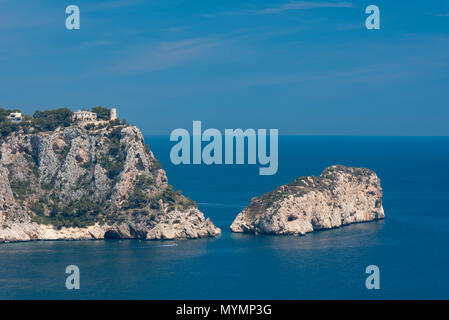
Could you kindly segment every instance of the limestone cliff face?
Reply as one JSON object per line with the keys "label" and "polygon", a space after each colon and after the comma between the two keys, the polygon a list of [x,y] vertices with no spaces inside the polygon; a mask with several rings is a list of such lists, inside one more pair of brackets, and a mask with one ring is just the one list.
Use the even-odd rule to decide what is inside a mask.
{"label": "limestone cliff face", "polygon": [[316,230],[329,229],[353,223],[377,220],[385,217],[382,205],[382,190],[379,179],[373,171],[367,169],[338,166],[332,166],[325,169],[319,177],[310,176],[298,178],[289,184],[281,186],[274,190],[260,197],[253,198],[250,203],[236,218],[231,226],[231,231],[235,232],[292,235],[302,235]]}
{"label": "limestone cliff face", "polygon": [[222,232],[196,208],[196,204],[168,185],[166,174],[148,147],[144,145],[142,134],[136,127],[119,125],[96,129],[88,129],[78,126],[59,128],[51,132],[25,132],[14,133],[0,140],[0,241],[22,241],[40,239],[93,239],[116,238],[160,239],[172,239],[210,237],[216,237]]}

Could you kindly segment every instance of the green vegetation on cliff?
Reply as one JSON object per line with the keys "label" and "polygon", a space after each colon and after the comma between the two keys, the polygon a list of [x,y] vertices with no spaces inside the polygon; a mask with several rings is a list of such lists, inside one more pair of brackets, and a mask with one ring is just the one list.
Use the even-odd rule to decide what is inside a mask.
{"label": "green vegetation on cliff", "polygon": [[[22,121],[17,123],[10,122],[7,118],[10,113],[20,112],[20,109],[8,109],[0,108],[0,133],[1,137],[7,137],[13,132],[17,132],[21,130],[26,133],[31,129],[37,132],[53,131],[59,127],[68,127],[73,123],[72,118],[73,112],[67,108],[60,108],[51,110],[39,111],[34,112],[33,116],[22,114]],[[98,129],[106,127],[113,127],[119,125],[128,125],[126,120],[115,119],[115,120],[95,126],[93,123],[87,125],[86,129]],[[96,106],[92,108],[92,112],[96,112],[98,120],[108,120],[110,111],[107,107]]]}
{"label": "green vegetation on cliff", "polygon": [[72,122],[72,111],[66,108],[61,108],[59,109],[43,111],[36,111],[33,115],[32,123],[33,127],[40,131],[54,131],[56,128],[61,126],[66,127],[70,126]]}
{"label": "green vegetation on cliff", "polygon": [[[159,220],[159,215],[175,210],[184,211],[196,207],[196,203],[184,196],[167,183],[165,173],[161,171],[161,164],[154,157],[148,145],[144,145],[142,135],[137,128],[129,127],[126,121],[117,120],[85,123],[72,121],[72,112],[66,108],[47,111],[36,111],[32,117],[23,117],[24,121],[17,123],[10,122],[7,118],[12,110],[0,109],[0,129],[2,136],[0,142],[4,164],[10,173],[8,178],[14,199],[24,212],[29,214],[33,222],[61,227],[86,227],[97,223],[109,225],[130,220],[149,223]],[[109,117],[109,109],[101,107],[93,107],[100,120]],[[13,137],[10,132],[16,132]]]}

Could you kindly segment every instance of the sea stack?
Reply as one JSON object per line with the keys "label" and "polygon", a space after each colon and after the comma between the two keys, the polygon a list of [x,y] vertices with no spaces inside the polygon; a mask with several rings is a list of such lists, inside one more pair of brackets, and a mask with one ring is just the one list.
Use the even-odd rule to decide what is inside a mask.
{"label": "sea stack", "polygon": [[348,167],[339,165],[335,165],[325,169],[319,177],[313,176],[301,177],[288,184],[277,187],[276,189],[261,196],[253,198],[248,206],[238,214],[231,226],[231,231],[256,234],[295,235],[301,235],[318,230],[337,228],[343,225],[360,222],[365,222],[383,219],[385,216],[382,204],[382,191],[380,180],[371,169]]}

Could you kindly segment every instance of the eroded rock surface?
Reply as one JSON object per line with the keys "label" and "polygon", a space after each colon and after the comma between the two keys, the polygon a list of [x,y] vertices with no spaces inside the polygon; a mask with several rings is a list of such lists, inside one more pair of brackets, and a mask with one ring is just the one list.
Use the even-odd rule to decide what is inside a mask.
{"label": "eroded rock surface", "polygon": [[119,125],[96,129],[89,129],[74,125],[57,129],[51,132],[15,132],[1,140],[0,181],[0,241],[25,241],[29,240],[129,238],[146,239],[186,239],[218,236],[222,231],[217,227],[199,211],[195,203],[168,185],[166,174],[148,147],[144,143],[142,134],[137,127]]}
{"label": "eroded rock surface", "polygon": [[231,231],[236,232],[287,235],[302,235],[316,230],[329,229],[353,223],[377,220],[385,217],[382,205],[382,190],[379,178],[374,172],[368,169],[348,167],[336,165],[325,169],[319,177],[311,176],[298,178],[289,184],[281,186],[263,196],[253,198],[250,203],[236,218],[231,226]]}

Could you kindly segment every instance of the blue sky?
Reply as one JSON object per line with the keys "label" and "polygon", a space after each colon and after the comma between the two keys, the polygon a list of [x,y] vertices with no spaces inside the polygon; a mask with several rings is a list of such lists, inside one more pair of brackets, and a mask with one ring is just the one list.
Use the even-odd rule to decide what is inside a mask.
{"label": "blue sky", "polygon": [[[250,1],[114,0],[108,1],[0,0],[0,107],[19,108],[30,114],[38,109],[68,107],[74,110],[80,107],[97,105],[116,106],[120,116],[140,127],[145,134],[169,134],[174,128],[191,128],[193,120],[201,120],[206,128],[278,128],[280,134],[317,135],[449,135],[449,1]],[[79,5],[81,13],[81,30],[69,31],[65,28],[65,7],[71,4]],[[381,13],[381,30],[366,30],[365,25],[365,7],[371,4],[379,6]]]}

